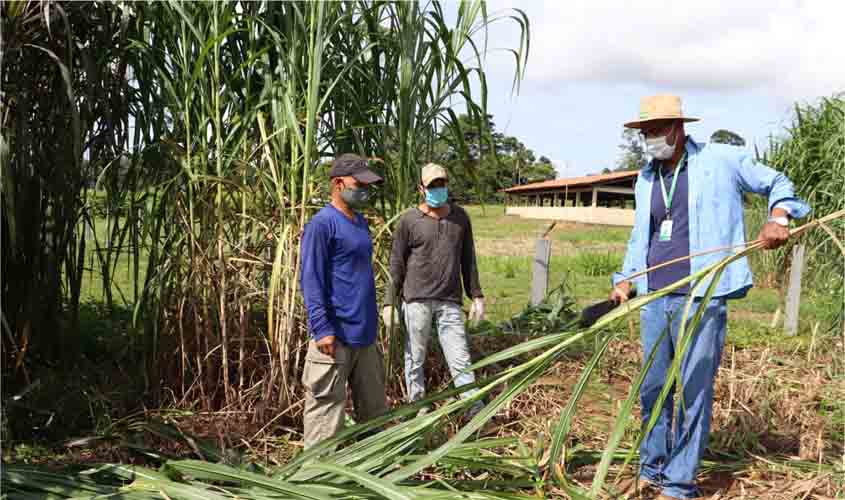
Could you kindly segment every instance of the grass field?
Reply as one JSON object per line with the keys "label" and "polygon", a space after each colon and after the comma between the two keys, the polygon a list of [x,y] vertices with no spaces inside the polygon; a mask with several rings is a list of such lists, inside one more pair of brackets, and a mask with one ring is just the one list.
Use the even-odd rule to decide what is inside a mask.
{"label": "grass field", "polygon": [[[471,206],[468,210],[472,218],[478,256],[481,283],[487,297],[489,317],[494,321],[506,319],[521,310],[529,299],[535,239],[549,226],[550,221],[525,219],[505,215],[502,206]],[[550,288],[564,282],[579,305],[585,305],[605,299],[610,289],[610,275],[620,268],[631,228],[588,225],[558,222],[549,237],[552,241]],[[783,302],[780,290],[755,286],[744,299],[732,301],[730,305],[729,331],[744,337],[746,332],[754,332],[755,336],[767,337],[767,341],[794,343],[803,340],[785,338],[780,328],[769,328],[776,312]],[[803,335],[811,334],[821,307],[825,307],[808,292],[802,300],[799,327]]]}
{"label": "grass field", "polygon": [[[482,287],[486,296],[486,308],[488,319],[494,322],[503,321],[523,310],[529,300],[535,240],[552,222],[504,215],[504,206],[466,206],[472,219]],[[552,241],[550,288],[563,284],[579,305],[584,306],[605,299],[610,289],[610,275],[620,268],[630,231],[628,227],[597,226],[562,222],[558,221],[549,236]],[[791,338],[785,336],[780,326],[783,317],[779,314],[779,324],[772,328],[772,322],[783,302],[780,290],[771,287],[755,286],[744,299],[730,302],[729,331],[730,338],[744,345],[757,342],[790,346],[809,342],[818,318],[825,317],[825,309],[831,305],[829,298],[814,297],[811,291],[805,292],[800,309],[799,336]],[[117,307],[131,303],[133,292],[131,253],[127,248],[120,252],[113,270],[112,292]],[[93,330],[101,329],[96,316],[88,313],[88,309],[99,308],[104,299],[102,277],[99,272],[90,270],[84,275],[81,300],[90,305],[83,316],[83,321],[90,320]],[[97,269],[95,246],[92,239],[88,243],[88,269]],[[98,220],[96,235],[101,243],[107,238],[104,220]],[[147,266],[146,256],[142,253],[139,268],[142,277]]]}

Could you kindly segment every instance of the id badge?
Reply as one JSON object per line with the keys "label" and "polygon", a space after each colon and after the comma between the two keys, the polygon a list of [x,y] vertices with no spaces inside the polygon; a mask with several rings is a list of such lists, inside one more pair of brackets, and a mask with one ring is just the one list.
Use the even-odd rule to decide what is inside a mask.
{"label": "id badge", "polygon": [[659,241],[666,242],[671,240],[672,228],[673,223],[672,220],[665,220],[660,224],[659,235]]}

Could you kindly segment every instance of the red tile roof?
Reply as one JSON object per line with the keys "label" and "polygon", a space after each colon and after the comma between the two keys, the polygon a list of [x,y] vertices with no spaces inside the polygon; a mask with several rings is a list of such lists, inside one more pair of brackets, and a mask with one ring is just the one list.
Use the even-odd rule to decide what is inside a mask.
{"label": "red tile roof", "polygon": [[606,174],[587,176],[558,179],[515,186],[504,190],[506,192],[510,193],[528,191],[545,190],[568,187],[580,187],[603,183],[628,179],[635,179],[639,171],[624,171],[622,172],[614,172]]}

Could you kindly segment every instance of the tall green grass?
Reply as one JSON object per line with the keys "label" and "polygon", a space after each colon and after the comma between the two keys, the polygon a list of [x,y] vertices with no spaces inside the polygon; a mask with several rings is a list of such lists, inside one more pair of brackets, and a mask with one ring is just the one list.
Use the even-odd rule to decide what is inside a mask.
{"label": "tall green grass", "polygon": [[[812,104],[797,104],[792,119],[782,136],[771,137],[768,148],[758,155],[761,161],[782,172],[793,181],[797,195],[809,203],[813,211],[808,220],[813,220],[845,208],[845,100],[842,95],[835,95]],[[826,224],[826,230],[809,233],[798,242],[806,245],[806,270],[803,283],[808,292],[814,295],[814,300],[827,301],[834,315],[823,320],[839,332],[845,324],[845,288],[842,277],[845,273],[845,263],[836,240],[845,242],[845,225],[840,219]],[[786,275],[790,260],[792,244],[774,252],[768,252],[752,256],[751,264],[758,277],[774,277],[771,281],[780,282]],[[758,199],[751,205],[749,231],[759,231],[767,210]]]}
{"label": "tall green grass", "polygon": [[[484,64],[487,26],[497,21],[514,22],[523,35],[514,52],[516,83],[522,78],[528,51],[528,20],[520,10],[489,14],[483,1],[462,2],[448,19],[441,2],[168,2],[75,4],[52,2],[3,2],[3,32],[13,42],[2,58],[4,89],[16,106],[5,108],[0,162],[3,172],[3,311],[7,334],[3,335],[6,375],[29,380],[29,354],[36,350],[50,358],[72,357],[82,285],[98,279],[107,307],[129,306],[143,339],[147,395],[174,394],[203,408],[249,407],[260,400],[287,407],[299,398],[297,385],[307,333],[299,289],[299,236],[305,223],[322,204],[324,165],[341,152],[355,152],[370,158],[387,181],[369,213],[376,249],[377,280],[385,283],[391,221],[415,200],[419,166],[429,160],[435,140],[449,135],[462,152],[463,126],[479,126],[486,113],[487,85]],[[469,119],[458,123],[455,105],[463,106]]]}

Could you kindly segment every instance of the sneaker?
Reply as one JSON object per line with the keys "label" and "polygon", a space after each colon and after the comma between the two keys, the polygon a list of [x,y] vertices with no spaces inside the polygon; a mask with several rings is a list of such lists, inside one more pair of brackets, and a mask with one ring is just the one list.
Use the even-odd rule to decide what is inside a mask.
{"label": "sneaker", "polygon": [[477,432],[479,437],[493,436],[497,435],[500,430],[500,425],[494,420],[496,419],[491,419],[484,424]]}
{"label": "sneaker", "polygon": [[[496,421],[495,416],[485,422],[477,432],[478,436],[488,436],[497,434],[500,430],[500,426]],[[480,413],[484,409],[484,405],[481,401],[474,405],[465,413],[463,421],[467,423]]]}
{"label": "sneaker", "polygon": [[643,498],[653,498],[659,491],[659,487],[656,483],[644,478],[635,476],[622,480],[616,488],[616,492],[624,498],[632,499]]}

